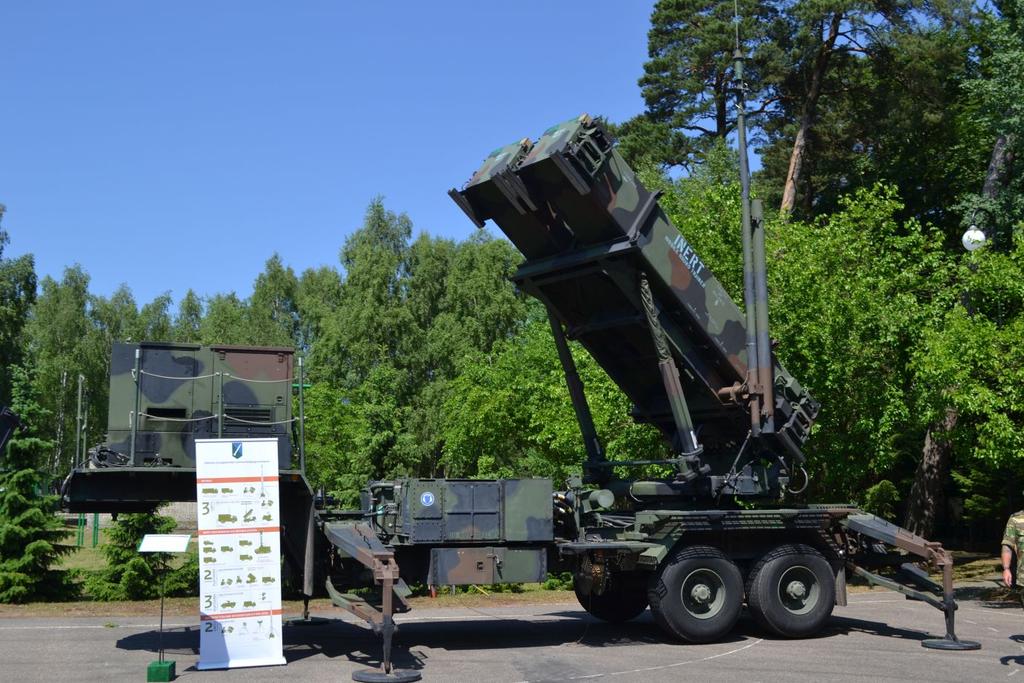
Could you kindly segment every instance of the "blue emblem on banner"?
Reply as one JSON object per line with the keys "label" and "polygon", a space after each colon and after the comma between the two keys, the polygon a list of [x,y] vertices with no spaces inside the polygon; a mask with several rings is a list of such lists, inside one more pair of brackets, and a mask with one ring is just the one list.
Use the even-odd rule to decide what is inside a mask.
{"label": "blue emblem on banner", "polygon": [[237,459],[242,457],[243,442],[232,442],[232,456]]}

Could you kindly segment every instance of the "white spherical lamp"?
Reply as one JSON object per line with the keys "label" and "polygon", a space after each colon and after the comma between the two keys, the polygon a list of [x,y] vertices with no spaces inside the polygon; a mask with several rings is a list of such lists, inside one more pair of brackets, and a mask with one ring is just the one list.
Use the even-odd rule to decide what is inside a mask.
{"label": "white spherical lamp", "polygon": [[962,236],[962,244],[967,251],[972,252],[985,245],[987,238],[986,234],[976,226],[972,225]]}

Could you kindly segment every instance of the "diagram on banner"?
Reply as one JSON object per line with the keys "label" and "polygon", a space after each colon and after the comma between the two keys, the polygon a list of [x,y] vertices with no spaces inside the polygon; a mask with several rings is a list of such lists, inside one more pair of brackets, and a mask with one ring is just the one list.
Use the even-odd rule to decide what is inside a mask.
{"label": "diagram on banner", "polygon": [[254,439],[246,440],[212,439],[196,441],[198,528],[200,555],[200,606],[201,632],[199,669],[206,669],[285,664],[281,641],[282,612],[281,608],[279,488],[276,439]]}

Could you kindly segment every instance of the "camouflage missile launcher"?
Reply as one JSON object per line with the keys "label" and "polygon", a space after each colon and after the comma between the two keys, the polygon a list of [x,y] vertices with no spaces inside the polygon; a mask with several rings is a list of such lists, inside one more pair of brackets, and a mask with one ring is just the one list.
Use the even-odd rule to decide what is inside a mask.
{"label": "camouflage missile launcher", "polygon": [[219,346],[145,342],[141,343],[116,343],[112,346],[107,441],[88,453],[93,467],[149,466],[195,467],[195,438],[276,437],[279,443],[279,465],[284,470],[291,465],[291,441],[287,427],[292,417],[291,409],[292,349]]}
{"label": "camouflage missile launcher", "polygon": [[[461,190],[449,194],[479,227],[491,218],[527,258],[513,279],[527,292],[546,304],[555,334],[581,343],[634,403],[634,418],[656,425],[683,458],[679,495],[778,495],[788,480],[788,472],[803,463],[802,448],[819,405],[776,360],[774,420],[780,427],[747,451],[738,471],[732,471],[752,422],[742,397],[748,390],[745,316],[690,245],[613,146],[602,127],[586,115],[549,128],[535,145],[526,140],[495,150]],[[589,411],[580,390],[573,397],[588,448],[587,481],[605,484],[611,473],[588,426]],[[570,384],[576,369],[560,350]]]}
{"label": "camouflage missile launcher", "polygon": [[[463,188],[448,193],[478,227],[492,219],[527,258],[514,277],[522,289],[544,303],[587,455],[583,477],[572,477],[567,491],[554,494],[552,569],[571,571],[579,603],[595,617],[612,623],[630,620],[650,607],[656,623],[671,636],[693,642],[711,642],[728,634],[744,606],[766,630],[784,637],[807,637],[821,630],[836,603],[844,605],[846,570],[945,611],[947,636],[923,645],[945,649],[973,649],[979,645],[955,638],[951,556],[937,544],[845,505],[752,506],[739,504],[738,497],[781,498],[804,459],[802,448],[820,406],[774,357],[768,330],[768,301],[763,217],[758,203],[749,201],[749,176],[745,153],[744,104],[738,106],[744,274],[744,311],[734,304],[717,279],[614,148],[602,127],[585,115],[549,128],[534,145],[528,138],[494,151]],[[568,343],[571,338],[582,344],[634,403],[633,417],[659,428],[676,457],[611,463],[605,457]],[[900,565],[907,556],[888,549],[891,545],[943,571],[942,587],[902,563],[898,582],[865,569]],[[376,515],[381,538],[402,538],[417,512],[391,515],[386,504]],[[655,464],[674,465],[675,475],[661,480],[618,479],[612,470]],[[736,74],[742,74],[742,61],[737,50]]]}

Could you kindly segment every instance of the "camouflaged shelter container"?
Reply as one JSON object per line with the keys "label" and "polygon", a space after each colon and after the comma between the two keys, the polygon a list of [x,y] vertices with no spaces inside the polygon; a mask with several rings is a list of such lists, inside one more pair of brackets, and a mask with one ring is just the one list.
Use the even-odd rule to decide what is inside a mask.
{"label": "camouflaged shelter container", "polygon": [[291,389],[293,373],[293,352],[292,348],[215,346],[153,342],[115,343],[112,347],[107,442],[89,453],[92,466],[165,466],[191,468],[195,466],[195,438],[241,437],[256,438],[277,437],[279,445],[279,467],[287,470],[291,465]]}

